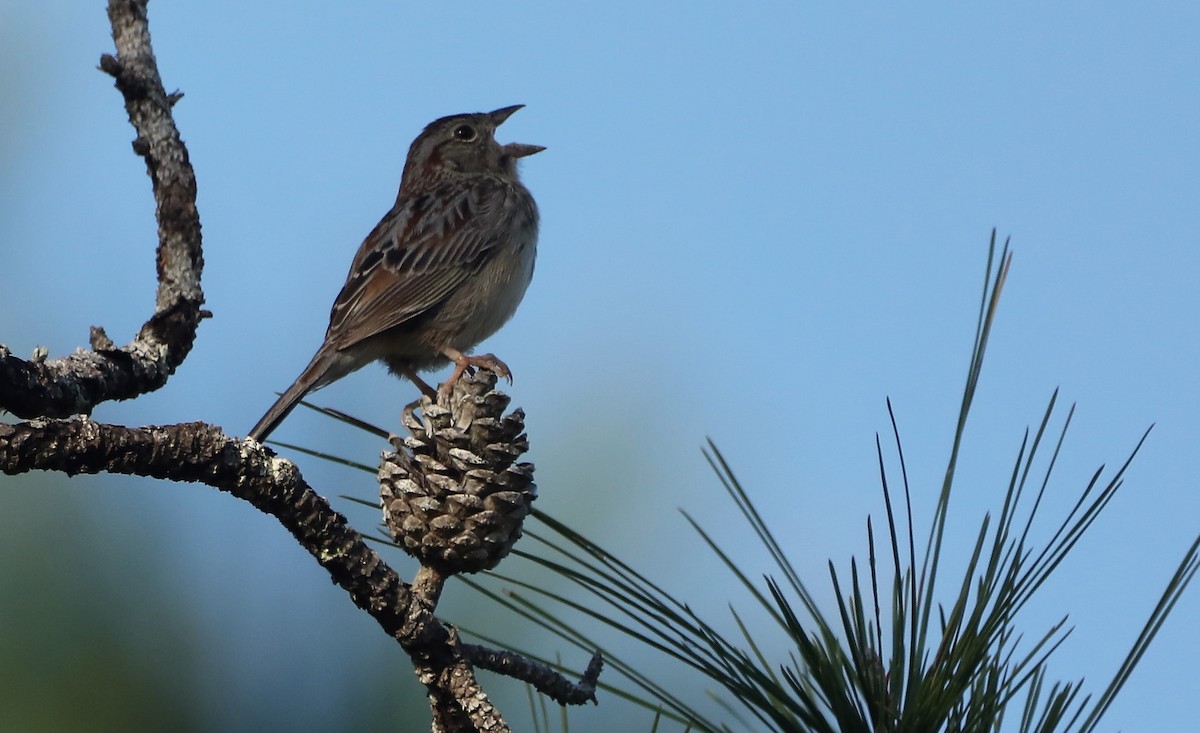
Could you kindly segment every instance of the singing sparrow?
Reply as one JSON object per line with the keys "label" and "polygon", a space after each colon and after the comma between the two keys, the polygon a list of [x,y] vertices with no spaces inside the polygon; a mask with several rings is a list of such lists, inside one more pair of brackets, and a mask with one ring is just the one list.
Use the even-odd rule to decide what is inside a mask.
{"label": "singing sparrow", "polygon": [[410,146],[395,204],[360,245],[342,290],[333,305],[325,338],[310,363],[250,432],[250,437],[262,442],[306,394],[375,361],[383,361],[393,373],[406,377],[431,397],[436,394],[417,373],[453,362],[456,367],[441,389],[446,390],[471,366],[485,366],[511,378],[507,366],[493,355],[467,356],[467,351],[500,328],[514,313],[533,277],[539,214],[532,196],[517,178],[517,159],[545,150],[542,146],[515,143],[497,144],[494,130],[523,105],[515,105],[490,112],[447,116],[430,123]]}

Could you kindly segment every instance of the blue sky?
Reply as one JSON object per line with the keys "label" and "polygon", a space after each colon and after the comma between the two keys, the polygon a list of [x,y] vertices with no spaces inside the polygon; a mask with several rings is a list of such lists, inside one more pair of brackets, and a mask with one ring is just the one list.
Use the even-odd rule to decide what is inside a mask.
{"label": "blue sky", "polygon": [[[102,405],[95,419],[130,424],[207,420],[243,435],[313,354],[354,249],[392,202],[408,142],[432,118],[525,103],[499,138],[548,146],[522,168],[544,216],[536,276],[520,312],[485,348],[505,358],[517,377],[511,395],[527,411],[543,509],[593,534],[720,617],[730,593],[707,574],[717,567],[661,548],[692,547],[677,506],[741,541],[698,448],[711,434],[817,587],[824,585],[824,561],[864,553],[864,516],[880,512],[873,433],[887,429],[886,396],[895,404],[916,491],[931,504],[948,456],[991,228],[1012,239],[1015,259],[969,431],[954,519],[965,538],[998,501],[1024,428],[1038,420],[1054,388],[1078,408],[1055,483],[1064,504],[1100,464],[1119,465],[1148,424],[1157,426],[1113,505],[1030,614],[1029,635],[1066,612],[1078,628],[1052,665],[1061,678],[1085,676],[1096,693],[1113,672],[1200,524],[1193,456],[1200,437],[1199,287],[1200,120],[1198,6],[1189,2],[1014,4],[984,8],[943,3],[906,7],[791,3],[573,4],[224,2],[152,3],[151,26],[165,83],[186,93],[176,116],[198,174],[209,309],[193,354],[164,390],[131,403]],[[85,343],[88,325],[101,325],[125,343],[153,306],[151,194],[117,94],[94,66],[111,45],[102,3],[0,0],[0,123],[7,131],[0,143],[0,341],[23,354],[42,344],[57,356]],[[255,677],[257,666],[297,651],[296,627],[272,620],[271,602],[294,603],[325,638],[313,657],[333,669],[357,669],[382,646],[280,531],[239,503],[202,488],[83,478],[55,489],[67,501],[83,492],[131,524],[193,595],[197,623],[219,630],[212,652],[222,675]],[[1194,718],[1200,594],[1187,594],[1107,720],[1106,730],[1183,730]],[[317,400],[391,427],[413,388],[371,367],[317,394]],[[274,435],[374,462],[381,445],[301,411]],[[370,496],[370,479],[299,456],[305,475],[326,495]],[[605,730],[618,702],[572,714],[572,730]],[[255,563],[236,562],[242,542],[262,548]],[[747,544],[741,558],[767,572],[765,558]],[[446,598],[465,610],[472,599],[461,589]],[[348,509],[364,530],[376,516]],[[523,705],[520,689],[501,703]]]}

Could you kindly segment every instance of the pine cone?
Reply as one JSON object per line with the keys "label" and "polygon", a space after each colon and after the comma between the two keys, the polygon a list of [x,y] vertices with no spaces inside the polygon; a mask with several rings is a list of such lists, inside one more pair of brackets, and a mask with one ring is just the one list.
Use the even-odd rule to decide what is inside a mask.
{"label": "pine cone", "polygon": [[528,448],[521,408],[504,415],[510,397],[494,389],[498,378],[491,371],[480,369],[475,376],[464,375],[454,386],[448,401],[421,399],[422,420],[411,410],[405,410],[403,421],[412,436],[393,439],[398,451],[383,454],[379,475],[384,520],[397,543],[423,563],[447,573],[472,572],[493,568],[511,549],[521,534],[521,524],[536,496],[532,463],[514,463]]}

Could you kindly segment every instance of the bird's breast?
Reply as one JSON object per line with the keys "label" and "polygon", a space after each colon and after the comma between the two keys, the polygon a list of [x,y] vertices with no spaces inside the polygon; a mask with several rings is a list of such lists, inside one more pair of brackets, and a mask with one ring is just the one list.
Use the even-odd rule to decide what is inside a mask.
{"label": "bird's breast", "polygon": [[465,351],[494,333],[512,317],[521,302],[532,279],[535,264],[537,232],[531,228],[514,234],[509,244],[500,249],[484,266],[471,283],[457,292],[447,305],[448,316],[457,311],[457,316],[451,317],[462,324],[462,330],[455,339],[454,347]]}
{"label": "bird's breast", "polygon": [[449,340],[451,346],[461,351],[467,351],[494,333],[510,319],[521,302],[532,279],[536,257],[537,233],[537,214],[529,199],[530,208],[517,207],[508,222],[508,231],[502,244],[498,246],[477,272],[447,300],[441,310],[438,320],[448,325],[453,323]]}

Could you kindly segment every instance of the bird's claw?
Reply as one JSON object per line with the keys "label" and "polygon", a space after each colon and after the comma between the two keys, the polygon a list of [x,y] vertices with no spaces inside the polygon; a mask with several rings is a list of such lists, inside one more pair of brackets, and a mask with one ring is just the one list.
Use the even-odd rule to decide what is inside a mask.
{"label": "bird's claw", "polygon": [[455,368],[449,378],[438,387],[437,392],[438,401],[440,402],[448,400],[454,386],[463,375],[469,371],[473,374],[475,368],[487,369],[504,378],[512,385],[513,381],[512,372],[504,362],[493,354],[488,354],[470,356],[460,354],[454,358]]}

